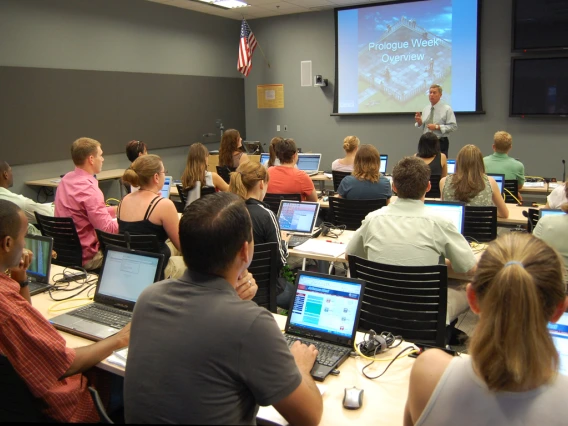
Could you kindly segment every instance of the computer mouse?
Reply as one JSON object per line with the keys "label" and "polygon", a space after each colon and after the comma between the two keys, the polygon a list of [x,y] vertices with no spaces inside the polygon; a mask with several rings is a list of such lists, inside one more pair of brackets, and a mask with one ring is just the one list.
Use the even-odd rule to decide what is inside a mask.
{"label": "computer mouse", "polygon": [[351,410],[359,409],[362,405],[363,394],[364,390],[355,387],[350,388],[345,388],[345,390],[343,402],[343,406],[348,409],[353,409]]}

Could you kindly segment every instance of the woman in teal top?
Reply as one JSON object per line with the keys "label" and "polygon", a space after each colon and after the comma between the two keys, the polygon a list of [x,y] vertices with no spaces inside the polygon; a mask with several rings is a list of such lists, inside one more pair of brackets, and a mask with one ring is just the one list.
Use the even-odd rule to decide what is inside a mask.
{"label": "woman in teal top", "polygon": [[508,209],[502,197],[497,184],[493,178],[486,175],[484,166],[483,157],[479,148],[474,145],[466,145],[459,152],[456,158],[456,164],[455,173],[440,180],[440,189],[442,200],[464,202],[469,206],[497,206],[497,217],[507,218],[509,214]]}

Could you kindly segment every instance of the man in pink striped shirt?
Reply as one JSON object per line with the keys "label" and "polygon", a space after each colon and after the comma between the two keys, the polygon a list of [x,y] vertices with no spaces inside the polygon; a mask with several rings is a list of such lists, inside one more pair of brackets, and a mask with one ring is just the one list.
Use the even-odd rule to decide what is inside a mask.
{"label": "man in pink striped shirt", "polygon": [[100,267],[102,263],[102,255],[99,249],[99,243],[97,239],[95,229],[99,229],[105,232],[118,233],[118,225],[116,220],[115,207],[106,207],[103,194],[94,175],[101,172],[104,160],[101,145],[98,141],[83,137],[73,142],[71,149],[72,158],[75,165],[75,170],[66,174],[61,180],[56,192],[55,201],[55,217],[71,217],[75,223],[82,248],[82,256],[83,266],[88,270]]}

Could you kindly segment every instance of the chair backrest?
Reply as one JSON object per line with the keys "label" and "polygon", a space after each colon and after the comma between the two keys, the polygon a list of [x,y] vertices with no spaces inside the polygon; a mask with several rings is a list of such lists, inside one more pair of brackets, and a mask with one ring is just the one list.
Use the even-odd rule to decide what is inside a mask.
{"label": "chair backrest", "polygon": [[467,238],[472,238],[480,242],[488,242],[497,238],[497,207],[493,206],[465,206],[463,235]]}
{"label": "chair backrest", "polygon": [[203,186],[201,189],[201,191],[200,196],[202,197],[206,195],[212,194],[216,192],[216,190],[214,186]]}
{"label": "chair backrest", "polygon": [[101,250],[104,250],[107,245],[112,245],[130,249],[155,253],[160,253],[160,245],[156,235],[151,234],[147,235],[132,235],[126,231],[124,234],[116,234],[108,233],[98,229],[95,229],[100,244]]}
{"label": "chair backrest", "polygon": [[17,422],[28,422],[32,423],[47,422],[54,422],[40,411],[45,403],[34,397],[24,381],[18,374],[5,356],[0,355],[0,396],[0,417],[1,421],[6,423]]}
{"label": "chair backrest", "polygon": [[337,192],[339,186],[344,177],[351,175],[351,172],[333,171],[332,172],[332,176],[334,191]]}
{"label": "chair backrest", "polygon": [[113,420],[109,417],[102,401],[97,390],[89,385],[88,389],[96,409],[99,415],[100,423],[107,424],[114,424]]}
{"label": "chair backrest", "polygon": [[180,200],[184,207],[186,204],[187,199],[186,196],[186,192],[181,184],[176,184],[176,186]]}
{"label": "chair backrest", "polygon": [[361,223],[370,212],[374,211],[386,206],[386,199],[357,200],[353,200],[336,197],[329,197],[329,205],[331,214],[335,225],[345,225],[347,230],[357,230],[361,225]]}
{"label": "chair backrest", "polygon": [[377,333],[388,331],[409,341],[426,343],[441,347],[445,346],[446,336],[447,287],[447,269],[446,265],[418,266],[417,267],[386,265],[362,259],[356,256],[349,256],[349,265],[351,277],[364,280],[366,284],[358,328],[365,330],[374,329]]}
{"label": "chair backrest", "polygon": [[527,230],[530,234],[531,233],[533,232],[534,228],[537,224],[540,217],[539,214],[539,209],[530,208],[528,209],[527,220]]}
{"label": "chair backrest", "polygon": [[505,202],[508,203],[512,203],[517,204],[518,202],[514,197],[518,197],[518,182],[516,179],[508,180],[506,179],[504,182],[504,188]]}
{"label": "chair backrest", "polygon": [[426,198],[440,198],[441,196],[439,183],[440,183],[441,176],[439,175],[431,175],[430,178],[431,189],[426,194]]}
{"label": "chair backrest", "polygon": [[82,248],[73,219],[69,217],[53,217],[47,216],[34,212],[38,226],[43,236],[52,237],[54,241],[53,249],[57,254],[57,258],[52,260],[53,263],[61,266],[72,267],[82,267]]}
{"label": "chair backrest", "polygon": [[216,166],[217,172],[217,173],[226,183],[230,183],[230,173],[234,171],[236,169],[233,169],[227,166]]}
{"label": "chair backrest", "polygon": [[260,306],[264,307],[273,313],[277,313],[277,304],[276,299],[278,272],[278,260],[277,262],[278,251],[277,242],[270,242],[272,243],[255,244],[253,259],[248,269],[255,279],[258,289],[256,294],[253,300]]}
{"label": "chair backrest", "polygon": [[263,201],[269,205],[271,210],[277,215],[280,205],[281,200],[286,200],[301,201],[301,194],[297,193],[280,194],[270,193],[266,193],[265,197]]}

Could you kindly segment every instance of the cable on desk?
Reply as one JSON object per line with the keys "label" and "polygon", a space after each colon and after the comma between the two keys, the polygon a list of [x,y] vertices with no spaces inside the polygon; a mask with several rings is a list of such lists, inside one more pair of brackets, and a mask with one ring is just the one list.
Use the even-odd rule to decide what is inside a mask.
{"label": "cable on desk", "polygon": [[107,207],[110,206],[115,206],[111,204],[109,203],[114,201],[118,204],[116,205],[120,204],[120,200],[119,200],[115,198],[108,198],[105,202],[105,203]]}
{"label": "cable on desk", "polygon": [[[516,200],[519,205],[523,204],[522,203],[511,191],[506,188],[504,188],[504,192],[505,190],[510,196]],[[503,194],[503,198],[505,199],[505,194]]]}
{"label": "cable on desk", "polygon": [[389,363],[385,368],[379,375],[375,376],[371,376],[366,373],[365,370],[367,368],[371,365],[376,361],[387,361],[385,360],[376,360],[374,359],[369,363],[363,367],[361,371],[364,376],[369,379],[373,380],[379,378],[386,373],[395,360],[397,360],[403,354],[408,351],[410,351],[404,356],[407,356],[413,353],[418,353],[414,346],[408,346],[400,351],[395,357],[391,359]]}
{"label": "cable on desk", "polygon": [[[358,345],[354,340],[354,342],[353,346],[356,353],[361,357],[368,360],[380,362],[394,361],[398,356],[394,358],[382,359],[377,359],[374,355],[373,357],[369,357],[361,353],[361,352],[358,347]],[[392,348],[398,347],[403,342],[403,338],[399,338],[400,342],[396,345],[391,347]],[[408,353],[406,356],[410,355],[412,353],[418,353],[417,349],[413,347],[416,351]]]}

